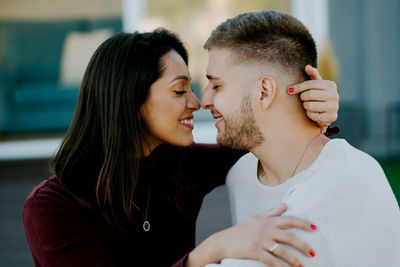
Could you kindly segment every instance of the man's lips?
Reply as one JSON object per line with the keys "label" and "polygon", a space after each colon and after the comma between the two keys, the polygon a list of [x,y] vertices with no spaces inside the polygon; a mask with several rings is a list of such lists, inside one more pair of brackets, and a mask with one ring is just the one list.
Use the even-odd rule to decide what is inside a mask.
{"label": "man's lips", "polygon": [[214,113],[212,110],[211,114],[214,119],[219,119],[223,116],[222,115],[214,111]]}
{"label": "man's lips", "polygon": [[223,116],[218,114],[212,114],[213,118],[217,120],[217,123],[216,121],[215,125],[216,127],[218,123],[222,120],[223,120]]}

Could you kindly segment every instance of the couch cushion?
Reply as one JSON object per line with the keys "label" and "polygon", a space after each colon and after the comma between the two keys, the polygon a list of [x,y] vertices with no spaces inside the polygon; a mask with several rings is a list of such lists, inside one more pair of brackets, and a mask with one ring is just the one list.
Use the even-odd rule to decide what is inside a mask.
{"label": "couch cushion", "polygon": [[16,67],[18,80],[25,81],[35,79],[57,79],[59,72],[59,63],[65,36],[71,31],[80,31],[83,22],[76,20],[72,21],[37,22],[35,21],[13,22],[0,22],[0,43],[2,58],[5,62],[13,62]]}
{"label": "couch cushion", "polygon": [[122,30],[122,18],[108,18],[100,19],[94,18],[92,19],[79,19],[48,21],[0,21],[0,57],[2,61],[15,65],[18,79],[24,81],[28,81],[34,79],[58,79],[61,54],[65,38],[69,32],[74,32],[89,31],[107,28],[111,28],[114,33]]}
{"label": "couch cushion", "polygon": [[[14,96],[15,104],[19,109],[40,109],[52,107],[53,109],[57,109],[59,107],[70,106],[73,110],[77,102],[78,91],[78,87],[70,88],[62,88],[58,86],[56,81],[33,81],[31,82],[26,82],[16,85],[15,92]],[[72,89],[70,90],[62,90],[64,89]]]}
{"label": "couch cushion", "polygon": [[97,19],[89,20],[86,21],[86,27],[87,25],[86,31],[90,31],[108,28],[112,29],[113,33],[116,33],[122,31],[122,18],[120,17],[117,17],[113,18],[101,18]]}
{"label": "couch cushion", "polygon": [[102,42],[112,35],[112,29],[104,29],[98,30],[91,32],[72,32],[68,34],[65,40],[60,65],[60,73],[59,77],[60,85],[66,87],[75,86],[79,86],[82,80],[85,71],[89,61],[94,52]]}

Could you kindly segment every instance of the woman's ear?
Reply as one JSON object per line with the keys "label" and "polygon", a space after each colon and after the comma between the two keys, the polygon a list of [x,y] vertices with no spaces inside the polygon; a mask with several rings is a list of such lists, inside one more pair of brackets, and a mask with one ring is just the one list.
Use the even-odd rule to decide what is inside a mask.
{"label": "woman's ear", "polygon": [[276,82],[274,78],[268,76],[264,76],[258,81],[260,81],[259,92],[259,99],[261,107],[264,110],[269,108],[273,102],[276,96],[277,86]]}

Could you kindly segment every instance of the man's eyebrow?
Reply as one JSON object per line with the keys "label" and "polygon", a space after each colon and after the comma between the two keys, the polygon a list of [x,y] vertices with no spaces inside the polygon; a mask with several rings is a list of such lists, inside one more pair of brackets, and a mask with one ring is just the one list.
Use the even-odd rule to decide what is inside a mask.
{"label": "man's eyebrow", "polygon": [[221,80],[221,78],[215,76],[209,75],[207,74],[206,76],[208,80]]}
{"label": "man's eyebrow", "polygon": [[177,80],[182,80],[180,79],[187,81],[191,81],[191,77],[190,77],[186,75],[179,75],[175,77],[168,83],[170,84],[176,81]]}

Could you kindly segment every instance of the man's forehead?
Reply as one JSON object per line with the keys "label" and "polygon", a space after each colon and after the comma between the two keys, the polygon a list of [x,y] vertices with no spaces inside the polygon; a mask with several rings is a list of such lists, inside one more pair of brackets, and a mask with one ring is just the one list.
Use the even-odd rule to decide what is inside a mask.
{"label": "man's forehead", "polygon": [[226,62],[229,57],[231,56],[232,50],[231,50],[227,48],[214,48],[209,51],[209,62],[217,63],[216,62],[222,63]]}
{"label": "man's forehead", "polygon": [[222,67],[218,65],[208,64],[206,71],[206,78],[210,81],[214,81],[223,80],[223,77],[225,72],[223,68]]}
{"label": "man's forehead", "polygon": [[209,58],[206,71],[206,75],[207,79],[212,80],[221,80],[223,75],[226,71],[232,67],[228,60],[231,53],[232,52],[228,49],[224,48],[223,49],[219,48],[214,48],[216,49],[211,49],[209,52]]}

